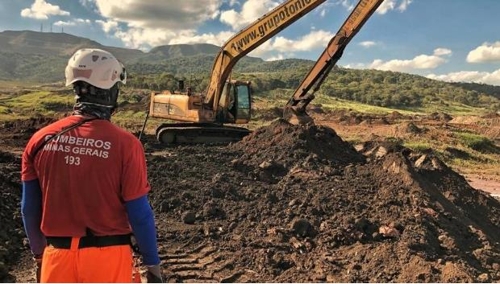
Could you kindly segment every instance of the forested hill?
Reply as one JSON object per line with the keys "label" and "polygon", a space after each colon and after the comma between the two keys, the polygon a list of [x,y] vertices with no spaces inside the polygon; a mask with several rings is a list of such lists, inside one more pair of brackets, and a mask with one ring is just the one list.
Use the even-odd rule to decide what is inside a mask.
{"label": "forested hill", "polygon": [[[62,33],[45,33],[29,31],[0,31],[0,80],[30,81],[43,83],[62,82],[64,74],[63,70],[71,53],[82,47],[102,48],[110,51],[126,64],[130,76],[128,86],[155,90],[168,89],[175,89],[178,79],[182,78],[198,90],[205,90],[215,56],[220,47],[208,44],[184,45],[168,45],[155,47],[148,52],[132,49],[103,46],[95,41]],[[385,71],[335,68],[324,82],[320,90],[322,94],[382,106],[417,107],[426,104],[445,103],[449,101],[488,108],[494,110],[500,110],[500,87],[482,84],[448,83],[429,79],[419,76],[402,73]],[[271,91],[285,89],[290,90],[295,89],[314,63],[310,60],[296,59],[289,59],[273,61],[265,61],[259,58],[244,57],[235,65],[233,77],[250,80],[257,94],[265,94]]]}

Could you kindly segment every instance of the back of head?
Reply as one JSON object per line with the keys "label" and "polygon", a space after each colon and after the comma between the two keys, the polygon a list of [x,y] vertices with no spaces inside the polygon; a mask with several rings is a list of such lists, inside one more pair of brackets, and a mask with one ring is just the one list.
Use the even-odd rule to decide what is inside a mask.
{"label": "back of head", "polygon": [[75,111],[85,114],[97,116],[101,118],[109,119],[112,112],[116,110],[120,84],[126,84],[126,72],[124,66],[110,53],[101,49],[80,49],[69,59],[65,70],[66,86],[72,85],[76,96],[76,100]]}

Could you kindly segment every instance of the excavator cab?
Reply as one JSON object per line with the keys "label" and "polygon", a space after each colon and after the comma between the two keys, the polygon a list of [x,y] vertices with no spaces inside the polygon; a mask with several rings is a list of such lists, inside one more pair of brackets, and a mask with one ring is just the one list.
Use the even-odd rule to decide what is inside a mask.
{"label": "excavator cab", "polygon": [[225,123],[244,124],[249,122],[251,118],[251,95],[252,91],[250,86],[250,82],[246,81],[239,81],[233,80],[225,83],[219,103],[218,121],[221,123]]}

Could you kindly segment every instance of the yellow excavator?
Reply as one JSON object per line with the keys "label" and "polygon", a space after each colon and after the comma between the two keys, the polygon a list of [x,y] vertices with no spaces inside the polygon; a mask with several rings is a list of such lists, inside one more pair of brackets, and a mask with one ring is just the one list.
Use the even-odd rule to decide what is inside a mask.
{"label": "yellow excavator", "polygon": [[346,46],[362,27],[364,24],[378,8],[384,0],[360,0],[336,34],[330,41],[326,48],[315,63],[301,83],[285,106],[283,113],[283,118],[294,124],[304,124],[312,122],[312,118],[307,114],[306,109],[307,105],[315,98],[315,94],[319,89],[331,70],[341,57]]}
{"label": "yellow excavator", "polygon": [[[223,124],[244,124],[249,122],[251,117],[251,93],[250,82],[244,81],[229,80],[231,71],[237,61],[285,28],[327,0],[287,0],[242,30],[226,42],[217,55],[212,70],[208,90],[204,93],[196,93],[180,84],[178,92],[165,91],[160,93],[152,92],[148,116],[181,122],[165,123],[159,126],[156,131],[156,137],[161,143],[170,144],[213,143],[225,143],[239,140],[250,132],[246,127],[229,126]],[[146,116],[145,125],[148,118]]]}

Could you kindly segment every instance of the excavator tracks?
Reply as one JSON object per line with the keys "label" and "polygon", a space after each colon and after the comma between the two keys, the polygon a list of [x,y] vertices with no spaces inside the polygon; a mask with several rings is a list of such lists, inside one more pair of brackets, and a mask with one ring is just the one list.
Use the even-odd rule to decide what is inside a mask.
{"label": "excavator tracks", "polygon": [[245,128],[208,123],[174,123],[170,124],[163,124],[158,127],[156,131],[156,137],[159,142],[166,145],[185,144],[226,144],[239,141],[251,132],[251,131]]}
{"label": "excavator tracks", "polygon": [[253,282],[252,278],[256,277],[255,272],[247,269],[234,267],[233,255],[230,252],[222,250],[215,246],[210,244],[202,244],[193,248],[184,248],[160,250],[161,265],[167,269],[163,272],[167,277],[166,281],[171,282],[208,283],[206,282],[216,283]]}

